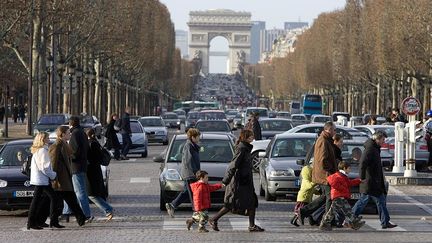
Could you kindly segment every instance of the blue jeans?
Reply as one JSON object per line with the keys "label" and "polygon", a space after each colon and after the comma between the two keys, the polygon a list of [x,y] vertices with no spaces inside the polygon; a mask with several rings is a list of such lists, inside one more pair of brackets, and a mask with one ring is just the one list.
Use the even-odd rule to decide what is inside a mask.
{"label": "blue jeans", "polygon": [[187,179],[185,180],[184,181],[184,190],[179,194],[177,196],[171,203],[175,210],[181,203],[182,203],[186,201],[187,198],[189,198],[192,205],[192,209],[194,212],[194,207],[193,203],[192,192],[190,187],[190,183],[192,183],[196,181],[195,179]]}
{"label": "blue jeans", "polygon": [[[75,193],[77,197],[79,203],[83,212],[86,217],[90,217],[91,213],[88,198],[88,194],[86,188],[86,174],[85,172],[81,172],[72,175],[72,181]],[[63,214],[69,214],[71,213],[69,208],[66,203],[63,210]]]}
{"label": "blue jeans", "polygon": [[102,197],[96,196],[89,196],[89,198],[96,206],[102,210],[105,215],[112,213],[113,209],[111,205],[106,202]]}
{"label": "blue jeans", "polygon": [[390,218],[386,205],[386,195],[384,194],[379,195],[381,196],[374,196],[366,194],[361,194],[360,198],[353,207],[352,211],[355,216],[357,216],[361,214],[371,198],[375,203],[378,209],[379,217],[380,217],[381,225],[384,226],[388,224],[390,220]]}
{"label": "blue jeans", "polygon": [[127,155],[132,144],[132,143],[131,139],[130,134],[124,133],[120,134],[122,135],[122,149],[121,153],[123,156],[127,156]]}

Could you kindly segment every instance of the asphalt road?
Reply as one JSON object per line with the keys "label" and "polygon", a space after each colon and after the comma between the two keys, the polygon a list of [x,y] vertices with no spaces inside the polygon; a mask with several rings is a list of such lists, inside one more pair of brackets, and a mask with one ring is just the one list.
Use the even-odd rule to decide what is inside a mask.
{"label": "asphalt road", "polygon": [[[110,193],[109,201],[115,210],[114,219],[110,222],[106,222],[102,212],[92,204],[92,212],[96,217],[95,221],[82,227],[77,226],[76,222],[63,223],[67,228],[58,230],[45,229],[40,231],[26,230],[26,211],[0,211],[0,224],[2,229],[0,233],[0,242],[140,242],[288,242],[312,242],[316,241],[325,242],[431,242],[432,236],[432,205],[432,186],[406,186],[390,187],[388,199],[388,208],[393,222],[400,226],[393,229],[382,230],[379,224],[378,215],[364,215],[367,224],[358,231],[347,229],[335,229],[331,232],[321,232],[318,228],[306,225],[298,228],[290,225],[289,221],[292,216],[295,202],[288,199],[280,199],[275,202],[266,202],[261,196],[257,213],[257,224],[266,229],[263,233],[247,233],[248,218],[236,215],[228,214],[219,221],[220,232],[198,233],[195,228],[191,231],[187,231],[185,221],[191,214],[190,209],[186,207],[176,212],[176,217],[172,218],[159,210],[159,188],[158,177],[160,164],[152,161],[152,157],[161,153],[167,146],[159,145],[150,145],[148,158],[133,158],[127,161],[115,161],[111,162]],[[211,216],[216,213],[215,209],[209,212]],[[255,180],[257,189],[258,178],[256,174]],[[170,130],[172,134],[178,130]]]}

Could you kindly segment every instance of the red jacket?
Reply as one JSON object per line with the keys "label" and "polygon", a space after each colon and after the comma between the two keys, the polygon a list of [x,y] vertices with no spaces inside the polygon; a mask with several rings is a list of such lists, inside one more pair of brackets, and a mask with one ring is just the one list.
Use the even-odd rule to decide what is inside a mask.
{"label": "red jacket", "polygon": [[207,183],[205,183],[201,181],[198,181],[190,184],[193,196],[194,210],[197,211],[201,211],[209,209],[211,206],[210,193],[219,189],[222,188],[222,184],[213,184],[211,185]]}
{"label": "red jacket", "polygon": [[350,199],[351,196],[350,189],[351,186],[359,185],[361,181],[359,178],[350,180],[347,175],[344,174],[340,172],[337,172],[327,177],[327,180],[331,188],[331,198],[332,200],[336,198],[342,197],[346,199]]}

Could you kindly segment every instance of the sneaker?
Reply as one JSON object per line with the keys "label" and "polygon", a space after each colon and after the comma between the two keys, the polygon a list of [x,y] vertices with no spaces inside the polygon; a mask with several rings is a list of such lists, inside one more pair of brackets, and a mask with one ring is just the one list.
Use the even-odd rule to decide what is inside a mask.
{"label": "sneaker", "polygon": [[113,217],[113,213],[111,213],[113,212],[109,213],[105,216],[107,217],[106,222],[111,221]]}
{"label": "sneaker", "polygon": [[352,223],[352,227],[351,228],[355,230],[357,230],[361,228],[361,227],[365,225],[365,221],[359,221],[361,222]]}
{"label": "sneaker", "polygon": [[398,226],[399,225],[393,224],[389,222],[390,223],[386,223],[388,224],[382,226],[382,229],[388,229],[393,228]]}
{"label": "sneaker", "polygon": [[211,219],[210,218],[208,222],[209,224],[212,228],[214,231],[220,231],[218,227],[218,222]]}
{"label": "sneaker", "polygon": [[187,219],[186,222],[187,228],[189,231],[192,226],[194,222],[193,219]]}
{"label": "sneaker", "polygon": [[91,217],[87,217],[85,220],[86,225],[87,224],[90,223],[94,220],[94,216],[89,216]]}
{"label": "sneaker", "polygon": [[199,227],[198,230],[199,233],[205,233],[209,232],[204,226],[203,227]]}
{"label": "sneaker", "polygon": [[168,215],[172,217],[173,218],[174,218],[174,214],[175,210],[172,204],[170,203],[166,203],[165,205]]}
{"label": "sneaker", "polygon": [[319,227],[320,230],[325,231],[332,231],[332,226],[328,224],[321,224]]}
{"label": "sneaker", "polygon": [[248,227],[249,232],[261,232],[265,231],[264,229],[256,225],[255,225],[251,227]]}

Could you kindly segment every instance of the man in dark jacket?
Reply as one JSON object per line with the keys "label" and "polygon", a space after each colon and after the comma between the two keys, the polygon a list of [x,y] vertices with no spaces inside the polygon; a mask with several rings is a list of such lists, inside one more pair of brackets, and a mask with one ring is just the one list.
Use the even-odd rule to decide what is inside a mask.
{"label": "man in dark jacket", "polygon": [[259,113],[257,112],[253,113],[251,113],[250,116],[248,123],[245,127],[245,129],[248,129],[253,131],[255,140],[262,140],[262,136],[260,124],[258,120],[259,120]]}
{"label": "man in dark jacket", "polygon": [[364,145],[365,149],[360,159],[360,178],[364,181],[360,185],[360,190],[361,196],[352,209],[354,215],[356,216],[360,215],[370,199],[371,199],[376,203],[381,223],[382,229],[393,228],[397,226],[397,225],[391,223],[389,214],[386,205],[386,201],[387,191],[385,187],[385,182],[381,160],[380,153],[381,146],[384,142],[387,135],[383,132],[379,131],[372,135],[372,139],[367,140]]}
{"label": "man in dark jacket", "polygon": [[131,136],[132,134],[130,124],[130,113],[129,115],[130,110],[127,106],[123,115],[120,121],[120,133],[122,137],[122,144],[121,159],[126,160],[128,160],[127,155],[132,144]]}
{"label": "man in dark jacket", "polygon": [[[87,137],[83,129],[80,125],[80,120],[78,116],[72,116],[69,121],[69,125],[71,128],[71,138],[69,142],[72,150],[71,163],[72,181],[74,190],[81,207],[85,215],[87,220],[91,221],[92,218],[88,198],[88,194],[86,186],[87,166],[88,163],[87,156],[89,145]],[[67,208],[63,210],[63,214],[71,214]]]}

